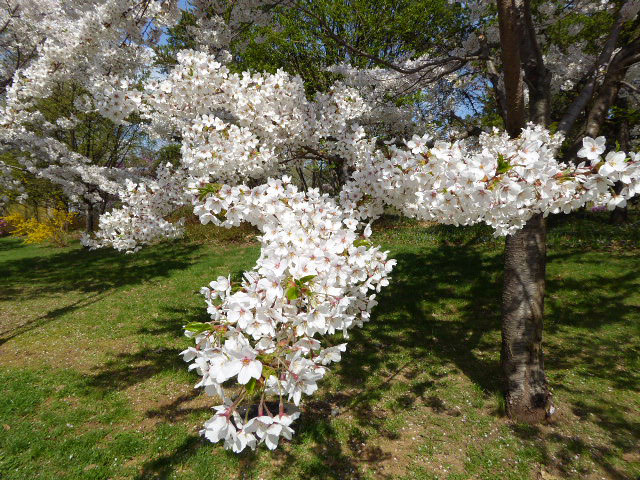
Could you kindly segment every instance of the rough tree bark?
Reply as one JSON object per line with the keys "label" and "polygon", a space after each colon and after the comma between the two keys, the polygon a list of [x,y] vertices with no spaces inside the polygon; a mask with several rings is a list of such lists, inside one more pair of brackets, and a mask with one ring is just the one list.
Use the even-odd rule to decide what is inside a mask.
{"label": "rough tree bark", "polygon": [[[515,421],[538,422],[546,419],[553,409],[544,370],[542,344],[546,254],[546,229],[544,220],[541,215],[536,215],[529,220],[523,229],[507,237],[505,244],[505,260],[502,315],[502,348],[501,361],[503,373],[507,414]],[[545,124],[549,115],[548,95],[549,75],[541,61],[534,32],[526,30],[531,27],[527,0],[498,0],[499,24],[507,109],[506,129],[512,137],[517,136],[525,125],[525,114],[523,98],[524,81],[521,71],[525,70],[534,98],[530,110],[531,120]]]}
{"label": "rough tree bark", "polygon": [[524,88],[521,57],[521,34],[518,23],[518,13],[523,7],[523,0],[498,0],[498,13],[502,60],[506,102],[506,129],[510,136],[514,137],[518,136],[521,130],[525,125]]}
{"label": "rough tree bark", "polygon": [[542,421],[552,413],[551,399],[544,370],[542,343],[545,279],[546,257],[546,236],[545,221],[540,213],[531,218],[521,230],[506,238],[503,298],[502,327],[502,345],[501,360],[505,384],[505,392],[507,412],[510,417],[519,421],[536,422]]}

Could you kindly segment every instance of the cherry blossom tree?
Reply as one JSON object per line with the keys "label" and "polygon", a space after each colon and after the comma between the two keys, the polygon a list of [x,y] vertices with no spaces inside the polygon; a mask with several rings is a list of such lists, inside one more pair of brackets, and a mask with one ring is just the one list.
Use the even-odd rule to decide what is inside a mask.
{"label": "cherry blossom tree", "polygon": [[[592,108],[605,93],[610,68],[628,69],[638,61],[634,30],[637,20],[636,1],[613,8],[589,2],[576,2],[581,15],[604,11],[615,19],[592,68],[583,69],[555,133],[552,129],[553,72],[544,56],[534,19],[558,18],[561,3],[535,9],[525,0],[499,0],[497,17],[487,2],[466,2],[460,7],[481,34],[469,31],[461,46],[396,62],[361,51],[334,32],[325,31],[312,3],[286,3],[317,20],[322,32],[356,55],[366,54],[382,71],[357,71],[343,65],[335,67],[344,78],[310,98],[300,77],[281,70],[271,73],[234,71],[230,51],[235,29],[246,28],[248,10],[265,13],[264,22],[273,4],[251,1],[236,4],[237,20],[208,2],[195,2],[187,7],[193,18],[192,44],[179,52],[163,74],[154,70],[154,43],[161,28],[177,24],[180,15],[175,4],[151,1],[107,0],[77,4],[48,34],[29,64],[17,68],[8,87],[3,112],[2,142],[47,159],[43,168],[25,158],[25,166],[74,190],[68,171],[88,178],[120,198],[121,206],[101,216],[97,234],[83,240],[91,248],[110,247],[129,252],[182,232],[165,218],[177,206],[191,204],[200,221],[230,227],[245,221],[259,228],[261,252],[255,266],[239,280],[221,276],[202,289],[211,321],[186,324],[184,329],[196,344],[181,354],[202,379],[197,385],[221,402],[201,433],[237,452],[263,444],[272,450],[281,438],[290,439],[303,395],[312,395],[331,363],[341,360],[350,329],[369,320],[380,290],[388,284],[395,261],[370,241],[371,223],[389,204],[410,216],[461,226],[484,222],[507,239],[503,315],[503,365],[509,414],[516,419],[538,421],[554,413],[543,369],[541,348],[545,258],[544,217],[592,204],[616,207],[640,192],[640,155],[608,149],[606,140],[590,129]],[[417,81],[423,90],[435,81],[465,75],[473,70],[477,79],[484,74],[501,110],[506,130],[494,129],[475,135],[434,130],[402,140],[378,139],[371,127],[376,116],[387,115],[389,103],[375,101],[392,90],[368,88],[380,74],[397,86]],[[138,122],[149,136],[160,143],[181,140],[180,165],[161,165],[154,179],[88,165],[86,159],[50,134],[56,128],[73,130],[72,117],[50,126],[37,109],[38,100],[50,97],[53,84],[71,80],[89,93],[82,105],[120,126]],[[331,197],[312,188],[301,191],[287,174],[291,168],[318,157],[339,158],[347,180],[339,196]],[[570,136],[582,114],[586,130],[576,144]],[[495,76],[499,64],[505,75]]]}

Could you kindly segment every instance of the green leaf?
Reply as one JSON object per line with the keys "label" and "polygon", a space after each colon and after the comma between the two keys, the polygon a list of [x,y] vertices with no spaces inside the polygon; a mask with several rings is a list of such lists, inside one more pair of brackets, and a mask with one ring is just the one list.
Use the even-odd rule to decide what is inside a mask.
{"label": "green leaf", "polygon": [[263,365],[262,376],[265,380],[269,378],[272,375],[277,377],[275,369],[271,367]]}
{"label": "green leaf", "polygon": [[213,183],[211,184],[207,184],[202,187],[198,188],[199,194],[199,199],[202,200],[208,196],[210,194],[214,195],[218,193],[221,189],[222,188],[222,184],[218,183]]}
{"label": "green leaf", "polygon": [[508,160],[506,160],[502,154],[498,154],[498,164],[496,172],[496,175],[501,174],[508,172],[511,168],[513,168],[510,164]]}
{"label": "green leaf", "polygon": [[308,275],[299,279],[300,283],[301,283],[303,284],[308,282],[317,276],[315,275]]}
{"label": "green leaf", "polygon": [[300,290],[297,286],[291,286],[286,290],[285,294],[287,299],[292,300],[298,299],[301,293]]}
{"label": "green leaf", "polygon": [[370,247],[372,244],[369,240],[362,238],[358,239],[356,239],[353,244],[356,248],[361,246]]}
{"label": "green leaf", "polygon": [[[257,358],[259,360],[264,364],[262,365],[270,363],[275,359],[275,355],[273,354],[267,354],[263,353],[258,355]],[[265,367],[262,368],[266,368],[266,365]]]}
{"label": "green leaf", "polygon": [[257,379],[253,378],[252,377],[245,387],[247,392],[251,397],[253,395],[256,389],[257,383]]}
{"label": "green leaf", "polygon": [[196,322],[191,322],[184,326],[184,329],[187,330],[191,331],[197,334],[202,332],[204,331],[211,330],[212,326],[212,325],[208,323]]}

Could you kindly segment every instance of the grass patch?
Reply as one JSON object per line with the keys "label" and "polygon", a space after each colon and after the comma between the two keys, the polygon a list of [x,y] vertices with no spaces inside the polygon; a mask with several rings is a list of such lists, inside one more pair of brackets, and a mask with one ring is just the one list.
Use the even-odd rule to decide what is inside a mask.
{"label": "grass patch", "polygon": [[390,286],[383,292],[372,322],[355,332],[343,360],[322,384],[321,391],[306,402],[294,440],[275,452],[232,454],[202,440],[196,432],[211,414],[212,401],[192,389],[197,375],[188,372],[178,353],[190,343],[182,334],[182,324],[207,317],[198,289],[220,274],[240,272],[252,266],[260,251],[245,232],[232,232],[239,240],[207,242],[207,238],[162,244],[129,256],[109,251],[87,252],[76,245],[62,249],[23,245],[18,239],[0,239],[0,409],[0,479],[196,479],[451,479],[636,479],[640,474],[640,266],[637,222],[631,227],[609,227],[605,215],[581,214],[554,218],[550,228],[545,341],[547,372],[559,412],[556,424],[534,426],[514,424],[503,418],[504,405],[500,393],[499,351],[500,339],[499,307],[503,244],[484,227],[462,228],[434,226],[388,218],[379,222],[375,237],[399,261]]}

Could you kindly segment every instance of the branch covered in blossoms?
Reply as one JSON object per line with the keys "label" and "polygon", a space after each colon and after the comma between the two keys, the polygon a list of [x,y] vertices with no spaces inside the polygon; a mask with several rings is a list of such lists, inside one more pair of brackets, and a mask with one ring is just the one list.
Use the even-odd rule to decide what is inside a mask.
{"label": "branch covered in blossoms", "polygon": [[101,215],[99,221],[99,228],[94,237],[85,234],[81,240],[83,245],[92,249],[108,246],[129,253],[139,250],[142,245],[149,245],[160,240],[177,238],[182,235],[182,220],[175,223],[170,222],[164,218],[187,201],[185,175],[179,170],[172,169],[170,164],[160,166],[157,170],[155,179],[142,179],[137,182],[127,179],[119,190],[115,192],[122,202],[123,206]]}
{"label": "branch covered in blossoms", "polygon": [[156,136],[178,135],[182,140],[182,162],[191,177],[207,182],[211,179],[235,182],[237,178],[264,178],[269,175],[282,173],[282,165],[298,158],[300,151],[305,147],[318,147],[327,143],[338,145],[335,149],[350,141],[348,126],[368,109],[355,89],[337,83],[325,94],[319,94],[312,100],[307,100],[301,78],[279,71],[274,74],[245,72],[241,74],[231,73],[228,68],[215,60],[215,56],[202,52],[184,50],[177,55],[178,63],[165,80],[148,82],[142,100],[142,113],[151,123],[151,132]]}
{"label": "branch covered in blossoms", "polygon": [[[410,217],[456,225],[467,225],[483,222],[493,227],[497,235],[509,235],[521,228],[535,214],[569,213],[587,204],[606,205],[609,209],[626,205],[626,200],[640,193],[640,154],[610,151],[603,159],[605,138],[586,138],[578,156],[587,160],[577,165],[564,163],[556,159],[562,140],[562,135],[551,135],[544,127],[530,125],[514,140],[503,132],[484,133],[476,141],[438,142],[430,148],[431,138],[414,136],[403,148],[392,146],[385,151],[371,150],[370,156],[361,158],[356,163],[352,181],[347,184],[341,195],[341,205],[360,219],[373,218],[382,213],[384,205],[391,205]],[[618,194],[613,187],[615,182],[621,182],[624,187]]]}
{"label": "branch covered in blossoms", "polygon": [[[261,231],[261,254],[254,269],[245,273],[241,281],[233,283],[229,277],[220,277],[201,290],[205,297],[211,322],[186,324],[186,332],[197,344],[181,353],[202,378],[196,387],[204,387],[206,393],[222,397],[223,403],[215,408],[217,413],[205,425],[203,435],[213,442],[224,441],[225,447],[237,452],[264,442],[269,449],[276,448],[280,437],[290,439],[293,432],[291,425],[299,414],[285,402],[299,406],[303,394],[312,395],[332,363],[340,361],[347,343],[339,343],[332,337],[339,332],[346,338],[350,329],[369,320],[371,311],[376,304],[376,295],[388,282],[395,260],[387,260],[387,253],[369,243],[370,227],[359,235],[356,230],[358,223],[344,214],[333,199],[314,190],[302,193],[285,177],[255,188],[212,185],[202,188],[199,196],[194,197],[195,211],[203,222],[231,226],[247,220]],[[225,383],[233,380],[241,386],[233,398],[229,398]]]}

